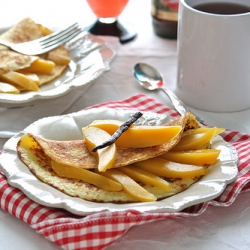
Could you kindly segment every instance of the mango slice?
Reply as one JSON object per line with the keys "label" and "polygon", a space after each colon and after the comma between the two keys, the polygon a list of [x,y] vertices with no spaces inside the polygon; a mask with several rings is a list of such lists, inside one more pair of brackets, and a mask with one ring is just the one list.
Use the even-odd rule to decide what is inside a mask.
{"label": "mango slice", "polygon": [[217,128],[215,127],[213,128],[212,128],[208,131],[204,133],[194,134],[183,135],[181,139],[178,143],[178,144],[174,146],[171,150],[172,151],[181,151],[194,150],[200,148],[204,145],[210,142],[210,141],[216,134]]}
{"label": "mango slice", "polygon": [[122,172],[116,169],[110,169],[105,172],[101,172],[100,174],[118,182],[122,185],[124,191],[134,198],[139,201],[145,202],[149,202],[156,201],[157,199],[154,195],[150,193],[142,187],[132,179],[128,176]]}
{"label": "mango slice", "polygon": [[97,150],[97,152],[92,152],[93,148],[101,144],[106,141],[110,138],[110,135],[105,131],[101,129],[93,127],[86,127],[82,129],[82,132],[84,136],[84,140],[89,151],[92,155],[98,159],[98,170],[101,172],[108,170],[106,169],[112,168],[115,162],[116,154],[116,146],[114,143],[102,149]]}
{"label": "mango slice", "polygon": [[45,36],[46,36],[52,33],[52,31],[46,27],[40,24],[37,24],[38,27],[41,31],[44,37]]}
{"label": "mango slice", "polygon": [[62,55],[60,54],[56,51],[52,51],[48,53],[45,58],[47,60],[52,61],[57,65],[67,65],[69,64],[71,59],[70,58],[69,56]]}
{"label": "mango slice", "polygon": [[[212,129],[214,128],[204,127],[200,127],[202,128],[192,129],[188,130],[183,133],[183,136],[192,134],[196,134],[205,133],[211,130]],[[225,131],[225,128],[220,128],[216,127],[216,130],[215,135],[217,135]]]}
{"label": "mango slice", "polygon": [[[133,125],[126,131],[116,140],[115,144],[120,147],[131,148],[138,148],[149,147],[169,142],[179,134],[183,127],[180,126],[139,126]],[[111,135],[120,127],[123,122],[114,120],[106,120],[102,121],[95,121],[88,126],[97,127],[102,129],[106,131]]]}
{"label": "mango slice", "polygon": [[[90,124],[88,125],[91,126],[97,127],[104,130],[110,134],[111,136],[124,122],[125,121],[115,120],[107,119],[105,120],[95,120]],[[130,128],[134,127],[134,125],[133,123],[130,127]]]}
{"label": "mango slice", "polygon": [[16,71],[24,75],[30,79],[30,80],[34,82],[39,86],[39,81],[40,83],[39,76],[38,78],[37,74],[33,73],[31,73],[20,70],[21,71]]}
{"label": "mango slice", "polygon": [[1,75],[0,74],[0,79],[1,79],[6,82],[12,84],[16,85],[14,86],[19,86],[25,89],[26,90],[37,91],[39,90],[39,86],[38,88],[36,81],[33,81],[32,78],[29,77],[29,75],[22,74],[18,72],[11,71],[5,74]]}
{"label": "mango slice", "polygon": [[184,164],[188,164],[200,166],[209,165],[211,165],[215,163],[221,151],[220,150],[210,149],[203,149],[199,150],[193,150],[178,152],[170,151],[165,153],[159,156],[167,160]]}
{"label": "mango slice", "polygon": [[171,191],[171,187],[169,183],[156,175],[142,169],[132,166],[127,166],[125,167],[120,167],[119,170],[120,171],[127,175],[134,180],[142,183],[155,186],[167,191]]}
{"label": "mango slice", "polygon": [[[206,149],[210,149],[211,145],[211,142],[210,141],[208,142],[207,143],[203,145],[198,147],[195,149],[193,150],[201,150]],[[182,152],[184,152],[183,150]],[[187,149],[187,151],[188,151],[188,150]]]}
{"label": "mango slice", "polygon": [[121,184],[110,179],[106,177],[85,169],[78,168],[73,166],[63,164],[55,161],[51,161],[51,165],[54,171],[57,175],[61,177],[72,178],[78,179],[91,184],[108,191],[118,191],[122,190],[122,186]]}
{"label": "mango slice", "polygon": [[172,162],[160,157],[156,157],[150,159],[134,163],[132,165],[143,169],[144,170],[154,174],[158,176],[160,176],[168,178],[193,178],[199,176],[205,175],[208,171],[205,167],[178,163]]}
{"label": "mango slice", "polygon": [[30,66],[23,69],[23,71],[29,72],[32,73],[38,73],[47,74],[51,73],[51,72],[54,68],[55,67],[55,63],[51,61],[47,60],[45,60],[40,58],[36,60],[35,60]]}
{"label": "mango slice", "polygon": [[6,83],[0,82],[0,93],[13,94],[19,94],[20,92],[17,88],[10,84]]}
{"label": "mango slice", "polygon": [[20,142],[21,147],[26,148],[24,149],[36,148],[34,149],[39,149],[41,148],[33,138],[28,134],[24,134],[20,139],[19,144]]}

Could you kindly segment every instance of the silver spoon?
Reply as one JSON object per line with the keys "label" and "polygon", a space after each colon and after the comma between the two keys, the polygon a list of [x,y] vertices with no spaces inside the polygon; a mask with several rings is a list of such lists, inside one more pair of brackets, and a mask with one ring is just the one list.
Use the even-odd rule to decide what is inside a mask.
{"label": "silver spoon", "polygon": [[[156,69],[149,65],[144,63],[139,63],[134,66],[133,72],[136,79],[139,84],[146,89],[151,90],[155,90],[160,89],[164,91],[167,94],[176,110],[181,116],[188,112],[189,112],[189,110],[187,106],[171,91],[164,86],[164,82],[163,78],[159,72]],[[203,123],[203,122],[200,118],[196,116],[197,121]]]}

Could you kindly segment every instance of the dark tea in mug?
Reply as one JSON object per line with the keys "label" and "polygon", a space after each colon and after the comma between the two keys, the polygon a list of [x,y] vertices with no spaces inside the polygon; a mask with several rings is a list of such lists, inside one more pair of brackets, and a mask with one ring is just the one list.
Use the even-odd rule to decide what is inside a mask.
{"label": "dark tea in mug", "polygon": [[230,15],[241,14],[245,13],[250,12],[250,7],[240,4],[236,3],[218,2],[210,2],[208,3],[204,3],[193,6],[194,9],[204,12],[209,13],[223,15]]}

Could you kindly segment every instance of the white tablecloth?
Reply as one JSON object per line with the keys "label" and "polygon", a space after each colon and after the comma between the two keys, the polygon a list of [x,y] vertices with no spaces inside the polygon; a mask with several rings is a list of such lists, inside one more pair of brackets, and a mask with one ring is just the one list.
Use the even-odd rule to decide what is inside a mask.
{"label": "white tablecloth", "polygon": [[[150,92],[143,89],[136,83],[132,73],[133,66],[140,61],[153,65],[162,73],[169,88],[174,91],[176,84],[177,47],[176,40],[169,40],[158,37],[154,34],[151,22],[150,9],[151,0],[131,0],[119,19],[128,21],[137,27],[138,35],[136,39],[124,45],[118,45],[115,40],[108,37],[104,39],[115,49],[117,54],[111,65],[111,69],[87,88],[75,91],[65,96],[53,101],[50,110],[45,109],[42,105],[36,107],[21,109],[22,119],[16,120],[17,125],[13,127],[13,131],[18,128],[22,129],[35,120],[43,116],[58,115],[73,112],[98,103],[125,99],[137,93],[144,93],[163,103],[172,107],[166,95],[160,91]],[[188,219],[175,219],[175,226],[169,230],[169,221],[165,220],[153,222],[132,228],[121,238],[106,249],[178,249],[184,248],[189,249],[250,249],[250,240],[249,236],[250,224],[250,192],[240,195],[231,207],[211,207],[203,214],[197,217]],[[17,22],[22,18],[28,16],[50,27],[62,27],[77,20],[86,26],[96,19],[84,0],[52,0],[37,1],[27,0],[9,0],[2,3],[1,26],[6,27]],[[59,249],[58,247],[33,231],[28,225],[0,209],[0,249],[7,250],[15,250],[21,247],[26,250]],[[193,112],[204,119],[207,124],[223,127],[250,134],[250,110],[231,113],[219,113],[207,112],[190,108]],[[0,130],[4,130],[6,123],[10,126],[15,120],[16,110],[0,108]],[[2,147],[7,138],[0,138],[0,149]]]}

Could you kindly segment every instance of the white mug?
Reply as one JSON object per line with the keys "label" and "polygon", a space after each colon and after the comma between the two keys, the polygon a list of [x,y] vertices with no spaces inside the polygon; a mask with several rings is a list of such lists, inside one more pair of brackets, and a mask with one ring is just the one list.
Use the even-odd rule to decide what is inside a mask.
{"label": "white mug", "polygon": [[197,4],[223,2],[241,4],[246,6],[250,9],[250,0],[180,0],[179,8],[178,35],[177,45],[178,49],[178,57],[177,82],[176,93],[180,99],[188,105],[202,110],[218,112],[229,112],[238,111],[250,108],[250,12],[234,14],[216,14],[200,11],[194,8]]}

